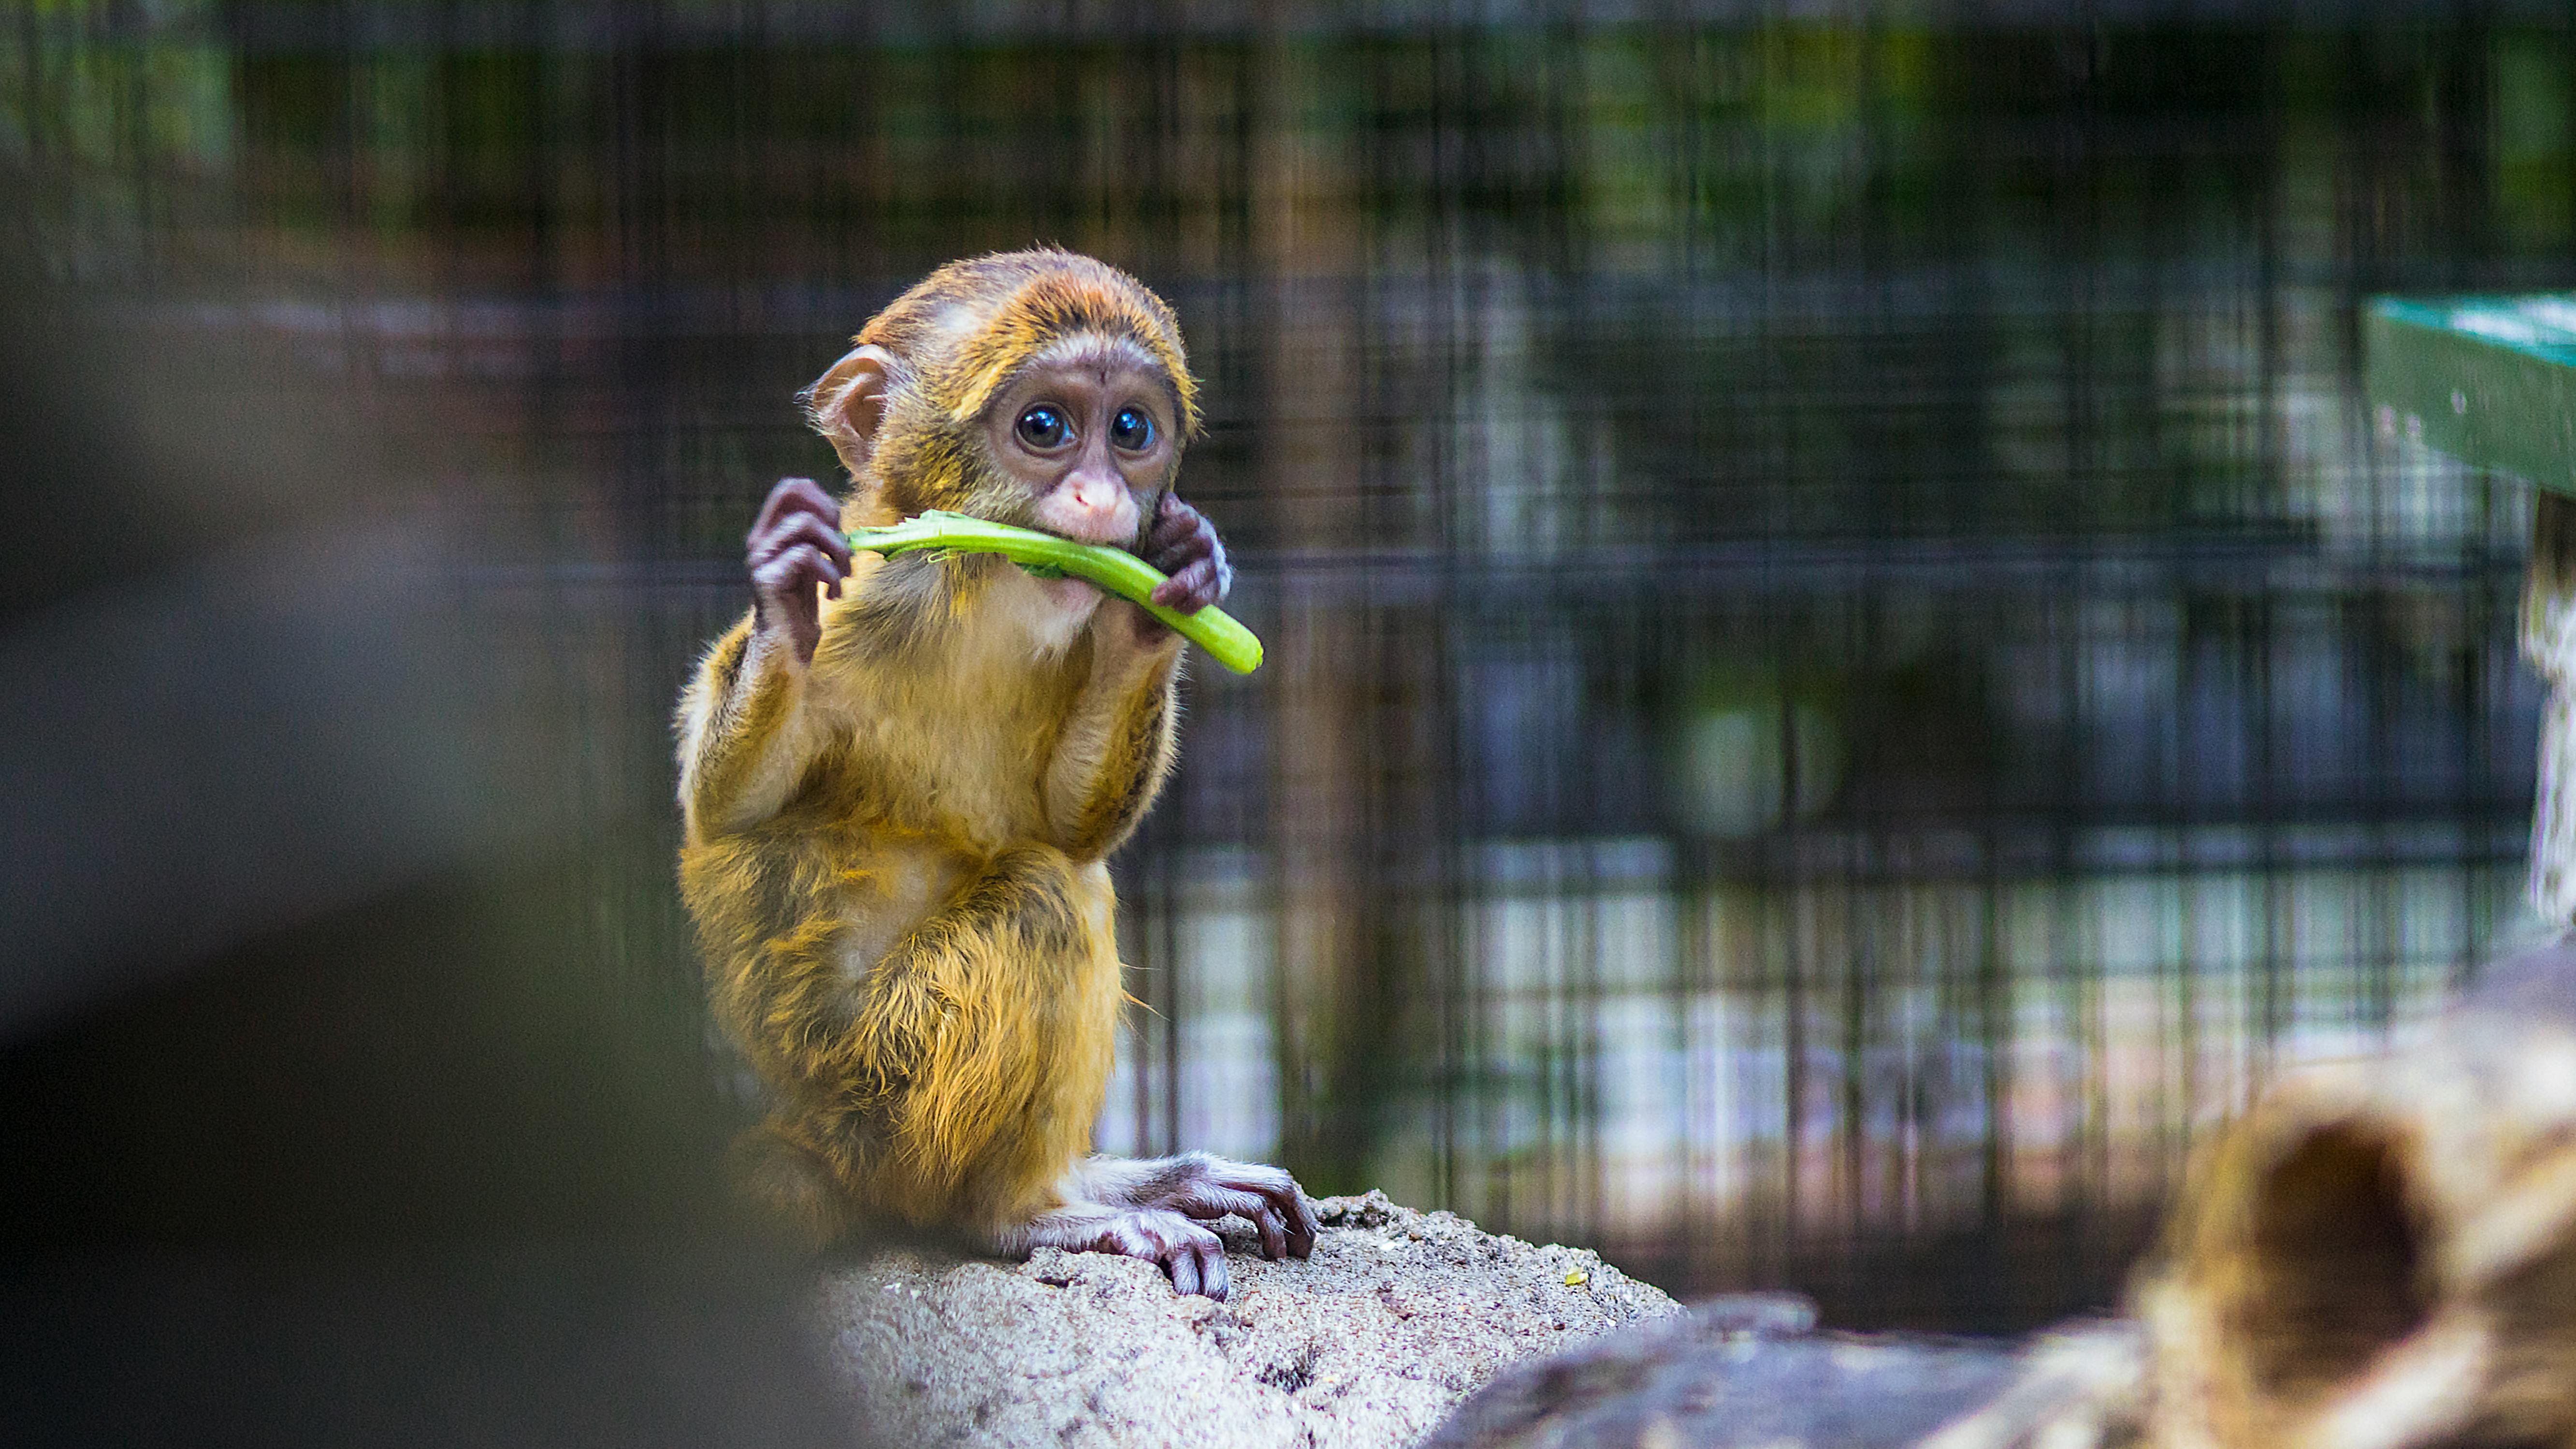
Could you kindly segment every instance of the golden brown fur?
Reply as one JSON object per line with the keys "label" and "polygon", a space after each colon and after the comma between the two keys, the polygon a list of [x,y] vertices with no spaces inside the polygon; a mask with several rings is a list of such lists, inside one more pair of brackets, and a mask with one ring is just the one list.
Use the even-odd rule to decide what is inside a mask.
{"label": "golden brown fur", "polygon": [[[860,554],[839,600],[824,604],[819,647],[803,669],[744,619],[713,646],[681,706],[682,890],[700,935],[716,1015],[776,1096],[770,1121],[745,1150],[755,1188],[827,1240],[858,1216],[882,1214],[995,1239],[1058,1204],[1058,1181],[1083,1153],[1105,1089],[1121,987],[1106,857],[1135,827],[1171,766],[1175,645],[1094,669],[1096,637],[1045,638],[1025,575],[993,558],[884,560]],[[980,459],[973,429],[984,397],[1047,343],[1076,331],[1128,341],[1165,368],[1183,416],[1195,427],[1193,389],[1168,310],[1133,281],[1091,260],[1037,252],[947,266],[870,322],[859,338],[903,361],[871,452],[836,434],[829,374],[813,390],[816,423],[856,465],[846,521],[883,521],[938,506],[1009,519],[1023,509]]]}

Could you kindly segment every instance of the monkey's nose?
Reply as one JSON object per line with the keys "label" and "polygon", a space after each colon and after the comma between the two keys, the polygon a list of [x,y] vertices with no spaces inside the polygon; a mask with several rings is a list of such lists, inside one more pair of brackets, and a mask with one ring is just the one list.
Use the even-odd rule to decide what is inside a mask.
{"label": "monkey's nose", "polygon": [[1097,544],[1120,543],[1133,536],[1137,525],[1136,511],[1122,481],[1098,477],[1085,470],[1068,477],[1061,494],[1067,506],[1055,522],[1060,532],[1081,542]]}

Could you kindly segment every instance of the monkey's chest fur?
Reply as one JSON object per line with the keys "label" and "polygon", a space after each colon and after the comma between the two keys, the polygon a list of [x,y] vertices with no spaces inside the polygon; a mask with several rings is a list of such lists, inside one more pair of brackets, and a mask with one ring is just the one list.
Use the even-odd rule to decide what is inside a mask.
{"label": "monkey's chest fur", "polygon": [[970,724],[894,689],[857,696],[786,810],[749,832],[691,845],[681,855],[682,892],[697,922],[715,1015],[762,1076],[773,1098],[770,1129],[812,1155],[851,1205],[868,1214],[972,1231],[1020,1221],[1051,1206],[1056,1178],[1085,1152],[1110,1072],[1121,987],[1110,876],[1100,861],[1077,862],[1042,839],[1036,824],[1042,759],[1015,742],[1045,737],[1043,719],[980,719]]}

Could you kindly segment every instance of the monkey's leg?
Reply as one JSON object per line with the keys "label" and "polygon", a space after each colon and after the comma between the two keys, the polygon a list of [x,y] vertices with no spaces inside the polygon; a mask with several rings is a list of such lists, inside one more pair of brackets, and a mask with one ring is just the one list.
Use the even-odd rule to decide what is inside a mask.
{"label": "monkey's leg", "polygon": [[[1112,1061],[1119,986],[1106,873],[1044,845],[1003,850],[917,923],[899,906],[885,919],[852,919],[826,912],[762,940],[716,983],[714,1004],[783,1100],[772,1134],[807,1151],[855,1210],[977,1234],[1024,1221],[1062,1202],[1057,1188],[1085,1148]],[[851,959],[852,940],[895,936],[863,970]]]}
{"label": "monkey's leg", "polygon": [[1021,1225],[994,1233],[988,1244],[998,1256],[1023,1257],[1037,1247],[1111,1253],[1155,1262],[1165,1270],[1177,1292],[1225,1300],[1230,1287],[1222,1239],[1177,1211],[1069,1200]]}
{"label": "monkey's leg", "polygon": [[1309,1257],[1319,1228],[1312,1210],[1295,1180],[1283,1169],[1193,1152],[1156,1159],[1089,1158],[1074,1171],[1083,1198],[1109,1205],[1173,1211],[1199,1221],[1212,1221],[1231,1214],[1246,1219],[1261,1233],[1265,1258]]}
{"label": "monkey's leg", "polygon": [[804,704],[807,669],[777,632],[757,630],[748,616],[717,640],[684,698],[680,723],[681,799],[688,839],[697,841],[750,828],[778,811],[817,747]]}

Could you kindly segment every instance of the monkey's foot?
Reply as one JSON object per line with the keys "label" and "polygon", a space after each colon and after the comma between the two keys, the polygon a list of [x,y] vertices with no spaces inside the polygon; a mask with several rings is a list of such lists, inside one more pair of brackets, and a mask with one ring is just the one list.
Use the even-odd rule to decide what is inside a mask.
{"label": "monkey's foot", "polygon": [[1030,1225],[1028,1241],[1030,1248],[1052,1246],[1068,1250],[1112,1253],[1152,1261],[1162,1267],[1180,1294],[1199,1294],[1221,1301],[1228,1297],[1229,1281],[1221,1238],[1176,1211],[1160,1209],[1109,1209],[1083,1204],[1046,1215]]}
{"label": "monkey's foot", "polygon": [[1168,1158],[1126,1165],[1143,1174],[1115,1193],[1117,1199],[1139,1208],[1163,1208],[1200,1221],[1212,1221],[1231,1214],[1249,1221],[1261,1234],[1265,1259],[1309,1258],[1319,1229],[1312,1207],[1291,1175],[1283,1169],[1194,1152]]}

